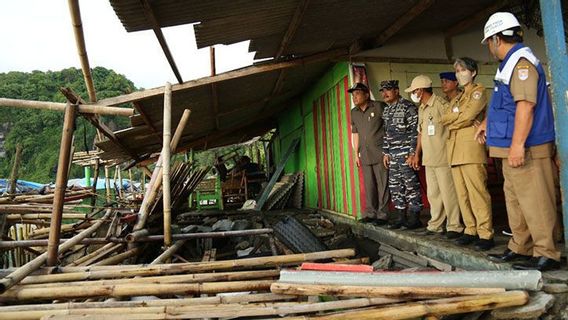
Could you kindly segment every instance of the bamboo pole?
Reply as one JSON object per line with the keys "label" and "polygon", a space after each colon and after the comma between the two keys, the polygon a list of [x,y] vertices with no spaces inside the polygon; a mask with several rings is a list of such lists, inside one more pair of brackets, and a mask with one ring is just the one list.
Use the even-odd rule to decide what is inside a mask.
{"label": "bamboo pole", "polygon": [[87,309],[85,312],[89,312],[90,309],[125,308],[154,307],[165,306],[169,307],[176,306],[194,306],[209,305],[213,308],[218,305],[241,304],[264,302],[273,302],[293,299],[293,296],[286,296],[276,295],[269,293],[261,293],[257,294],[235,295],[222,295],[210,297],[166,299],[131,301],[116,301],[94,302],[75,302],[48,304],[20,305],[8,306],[0,306],[0,319],[17,319],[21,320],[28,319],[37,319],[46,314],[49,314],[49,311]]}
{"label": "bamboo pole", "polygon": [[104,169],[105,173],[105,188],[106,202],[107,204],[111,203],[111,197],[110,178],[109,176],[110,172],[109,167],[105,165]]}
{"label": "bamboo pole", "polygon": [[92,190],[93,196],[91,200],[91,206],[93,207],[93,211],[96,204],[97,196],[97,187],[100,170],[100,161],[97,157],[94,167],[94,168],[95,169]]}
{"label": "bamboo pole", "polygon": [[[51,214],[47,213],[28,213],[24,214],[9,214],[5,215],[5,216],[8,221],[15,222],[28,219],[28,220],[39,219],[43,219],[50,220],[51,218]],[[63,213],[62,215],[62,219],[86,219],[85,214],[77,213]]]}
{"label": "bamboo pole", "polygon": [[75,38],[77,50],[80,60],[85,82],[90,101],[95,102],[97,101],[95,89],[94,84],[89,65],[84,35],[82,26],[80,10],[79,4],[78,0],[69,0],[68,2]]}
{"label": "bamboo pole", "polygon": [[162,175],[163,185],[162,189],[163,217],[164,239],[164,246],[167,248],[172,245],[171,222],[171,198],[170,175],[170,171],[171,151],[170,147],[171,139],[171,101],[172,97],[171,84],[166,82],[164,93],[164,103],[163,126],[163,146],[162,150],[163,156]]}
{"label": "bamboo pole", "polygon": [[135,248],[131,249],[116,255],[110,257],[93,264],[97,266],[110,265],[118,264],[131,257],[135,256],[140,252],[140,248]]}
{"label": "bamboo pole", "polygon": [[86,315],[87,317],[100,316],[105,320],[108,315],[112,319],[120,319],[117,315],[125,315],[129,319],[159,319],[170,318],[170,315],[175,315],[175,318],[199,318],[203,317],[214,318],[223,318],[225,317],[236,318],[286,314],[295,313],[306,313],[340,309],[349,309],[381,305],[396,302],[391,299],[353,299],[349,300],[335,301],[317,303],[295,302],[244,304],[199,305],[181,306],[148,306],[132,308],[73,309],[29,312],[11,312],[10,315],[16,317],[21,320],[27,319],[31,316],[39,317],[47,315],[62,316],[81,316]]}
{"label": "bamboo pole", "polygon": [[123,284],[131,284],[135,283],[144,284],[188,283],[217,282],[223,282],[247,280],[267,280],[277,278],[280,270],[272,269],[266,270],[256,270],[236,271],[222,272],[200,273],[187,274],[167,275],[146,277],[126,278],[97,280],[75,281],[66,282],[64,281],[56,281],[40,283],[29,283],[27,277],[17,286],[21,288],[49,288],[67,286],[95,286]]}
{"label": "bamboo pole", "polygon": [[[25,265],[17,269],[2,279],[0,281],[0,293],[2,293],[16,284],[33,272],[41,267],[43,263],[47,260],[48,255],[47,251]],[[84,230],[63,244],[59,246],[59,252],[65,252],[77,244],[83,239],[99,228],[112,211],[108,209],[104,217],[87,229]]]}
{"label": "bamboo pole", "polygon": [[10,183],[8,193],[12,195],[16,195],[16,187],[18,176],[18,172],[20,164],[22,151],[22,147],[21,144],[17,144],[12,169],[10,176]]}
{"label": "bamboo pole", "polygon": [[69,266],[73,266],[88,265],[94,261],[95,261],[119,249],[123,245],[119,244],[109,243],[94,251],[75,260],[68,264]]}
{"label": "bamboo pole", "polygon": [[436,287],[391,287],[369,286],[328,285],[313,285],[305,284],[283,283],[274,283],[271,287],[271,292],[278,294],[309,296],[329,295],[333,296],[352,297],[381,297],[404,298],[416,299],[437,298],[441,298],[468,295],[474,295],[491,294],[505,292],[504,288],[458,288]]}
{"label": "bamboo pole", "polygon": [[41,288],[14,287],[0,295],[0,302],[19,301],[25,301],[45,299],[65,299],[82,298],[105,297],[122,297],[146,295],[170,295],[174,294],[187,295],[197,295],[207,293],[211,293],[251,291],[267,291],[274,280],[255,280],[251,281],[212,282],[196,283],[153,284],[125,284],[94,286],[65,286],[47,289]]}
{"label": "bamboo pole", "polygon": [[68,169],[70,157],[70,153],[74,131],[74,127],[76,112],[76,107],[68,104],[65,111],[63,129],[59,154],[58,169],[56,179],[56,184],[53,205],[53,209],[47,249],[47,263],[50,267],[57,263],[58,255],[58,249],[60,237],[61,225],[61,220],[66,186],[67,188]]}
{"label": "bamboo pole", "polygon": [[168,248],[161,254],[153,260],[150,264],[158,264],[163,263],[170,260],[172,255],[178,251],[186,242],[188,240],[177,240],[173,245]]}
{"label": "bamboo pole", "polygon": [[291,317],[287,320],[313,319],[330,320],[334,319],[349,320],[359,320],[386,319],[393,320],[418,318],[429,315],[435,315],[439,316],[474,312],[523,305],[527,303],[529,298],[527,293],[523,291],[509,291],[503,293],[475,296],[458,297],[445,299],[431,300],[402,304],[389,307],[379,308],[364,310],[356,310],[328,315],[299,317]]}
{"label": "bamboo pole", "polygon": [[[265,234],[272,232],[272,229],[251,229],[249,230],[240,230],[234,231],[214,232],[198,233],[176,234],[172,235],[173,240],[183,240],[201,238],[211,238],[234,237]],[[136,242],[144,242],[163,241],[163,235],[157,235],[141,236],[129,241],[129,236],[135,233],[130,233],[125,239],[113,237],[109,238],[88,238],[84,239],[79,243],[84,244],[105,244],[109,242],[117,243]],[[48,241],[44,239],[39,239],[35,240],[9,241],[0,241],[0,249],[6,248],[27,247],[34,247],[47,246]],[[60,239],[60,244],[70,240],[68,239]]]}
{"label": "bamboo pole", "polygon": [[62,267],[58,268],[59,274],[49,274],[28,276],[24,282],[25,284],[61,281],[72,281],[95,280],[117,278],[127,278],[137,276],[146,276],[171,275],[183,273],[192,273],[227,270],[236,270],[240,268],[260,267],[269,268],[286,264],[299,264],[306,261],[314,261],[332,258],[337,258],[353,256],[355,254],[353,249],[343,249],[339,250],[335,250],[302,254],[249,258],[233,260],[224,260],[209,262],[181,263],[169,264],[147,265],[127,265],[105,266],[73,267]]}
{"label": "bamboo pole", "polygon": [[[139,230],[143,228],[145,224],[153,204],[156,198],[161,185],[163,176],[162,175],[162,154],[158,159],[148,187],[139,211],[139,218],[133,229],[135,230]],[[170,143],[170,150],[176,150],[178,144],[180,140],[191,113],[190,109],[185,109],[183,114],[179,122],[173,137]]]}
{"label": "bamboo pole", "polygon": [[[0,98],[0,106],[20,108],[28,108],[46,110],[61,111],[61,112],[65,111],[66,103],[62,103],[41,101],[25,100],[4,98]],[[78,107],[78,113],[87,113],[103,115],[122,116],[128,117],[134,115],[134,109],[130,108],[122,108],[96,104],[80,104]]]}

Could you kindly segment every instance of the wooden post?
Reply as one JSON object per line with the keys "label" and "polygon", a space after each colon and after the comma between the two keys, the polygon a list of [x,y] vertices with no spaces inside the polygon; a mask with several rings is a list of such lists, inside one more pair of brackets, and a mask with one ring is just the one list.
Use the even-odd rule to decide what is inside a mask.
{"label": "wooden post", "polygon": [[68,104],[65,111],[63,129],[60,148],[57,174],[56,179],[56,186],[54,195],[52,216],[50,224],[49,240],[47,250],[47,263],[50,267],[57,263],[61,224],[61,220],[66,187],[67,183],[68,167],[70,159],[70,152],[72,144],[76,111],[76,106]]}
{"label": "wooden post", "polygon": [[21,144],[17,144],[14,159],[13,165],[10,177],[10,183],[8,193],[13,196],[15,195],[18,176],[18,171],[21,159],[22,149],[22,148]]}
{"label": "wooden post", "polygon": [[171,98],[172,96],[171,85],[168,81],[165,86],[164,99],[163,132],[163,146],[162,150],[163,156],[163,165],[162,169],[163,177],[163,213],[164,235],[164,244],[166,248],[172,245],[171,224],[171,216],[170,171],[171,149],[170,150],[171,134]]}
{"label": "wooden post", "polygon": [[109,176],[110,172],[109,167],[105,165],[105,188],[106,198],[106,202],[108,205],[111,201],[111,197],[110,180]]}
{"label": "wooden post", "polygon": [[92,211],[96,210],[95,209],[97,197],[97,187],[100,170],[99,161],[101,160],[97,159],[96,161],[94,171],[95,169],[94,176],[93,184],[92,188],[93,196],[91,200]]}

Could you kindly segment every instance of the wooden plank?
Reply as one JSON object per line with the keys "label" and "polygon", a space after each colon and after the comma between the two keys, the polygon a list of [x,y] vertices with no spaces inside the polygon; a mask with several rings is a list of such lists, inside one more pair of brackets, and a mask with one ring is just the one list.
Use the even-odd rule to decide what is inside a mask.
{"label": "wooden plank", "polygon": [[382,45],[399,31],[421,14],[433,4],[435,0],[420,0],[417,4],[412,6],[410,10],[404,13],[392,24],[386,29],[375,39],[373,43],[374,47],[378,47]]}
{"label": "wooden plank", "polygon": [[274,56],[276,60],[279,60],[284,53],[288,48],[289,45],[292,41],[300,25],[307,7],[309,3],[309,0],[302,0],[298,5],[296,9],[289,25],[283,37],[275,56]]}
{"label": "wooden plank", "polygon": [[[240,69],[222,73],[212,77],[205,77],[185,82],[181,84],[172,85],[172,92],[208,85],[214,83],[218,83],[229,80],[267,72],[299,66],[306,64],[323,61],[347,55],[348,53],[347,49],[336,49],[316,54],[303,58],[283,62],[254,65]],[[99,101],[100,104],[109,105],[115,105],[155,97],[162,95],[164,91],[164,87],[149,89],[111,98],[104,99]]]}
{"label": "wooden plank", "polygon": [[301,139],[297,138],[292,141],[292,142],[278,165],[270,180],[260,196],[258,200],[254,210],[260,211],[268,198],[269,194],[273,187],[276,183],[280,175],[281,174],[288,159],[297,147]]}
{"label": "wooden plank", "polygon": [[184,82],[183,81],[174,59],[170,51],[166,40],[162,32],[161,27],[155,15],[151,5],[148,0],[142,0],[139,2],[143,5],[144,14],[147,20],[151,25],[153,30],[160,45],[176,78],[180,84]]}

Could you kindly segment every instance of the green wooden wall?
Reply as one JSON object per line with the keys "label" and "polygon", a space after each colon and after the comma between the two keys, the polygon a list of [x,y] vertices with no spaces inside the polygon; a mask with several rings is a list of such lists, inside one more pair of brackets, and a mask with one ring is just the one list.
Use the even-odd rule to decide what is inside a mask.
{"label": "green wooden wall", "polygon": [[348,63],[344,62],[335,65],[317,82],[280,114],[278,118],[278,137],[274,147],[276,162],[296,137],[300,137],[300,146],[285,165],[285,173],[291,173],[301,171],[305,173],[304,195],[305,207],[312,208],[328,209],[354,217],[359,214],[364,203],[364,194],[360,182],[362,178],[354,162],[351,140],[350,112],[351,106],[351,100],[347,90],[350,84]]}

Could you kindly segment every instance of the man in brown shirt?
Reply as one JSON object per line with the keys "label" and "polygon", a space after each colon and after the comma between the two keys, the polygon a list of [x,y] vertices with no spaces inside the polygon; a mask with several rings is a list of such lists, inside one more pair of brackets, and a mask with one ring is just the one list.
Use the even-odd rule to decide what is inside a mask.
{"label": "man in brown shirt", "polygon": [[362,215],[362,222],[373,223],[379,225],[383,225],[387,223],[389,198],[387,180],[387,172],[382,163],[382,147],[384,132],[384,127],[382,115],[384,108],[382,104],[378,102],[370,100],[370,95],[368,87],[362,83],[356,83],[353,87],[348,90],[352,95],[355,106],[351,111],[352,140],[357,166],[362,168],[365,192],[366,194],[366,207]]}

